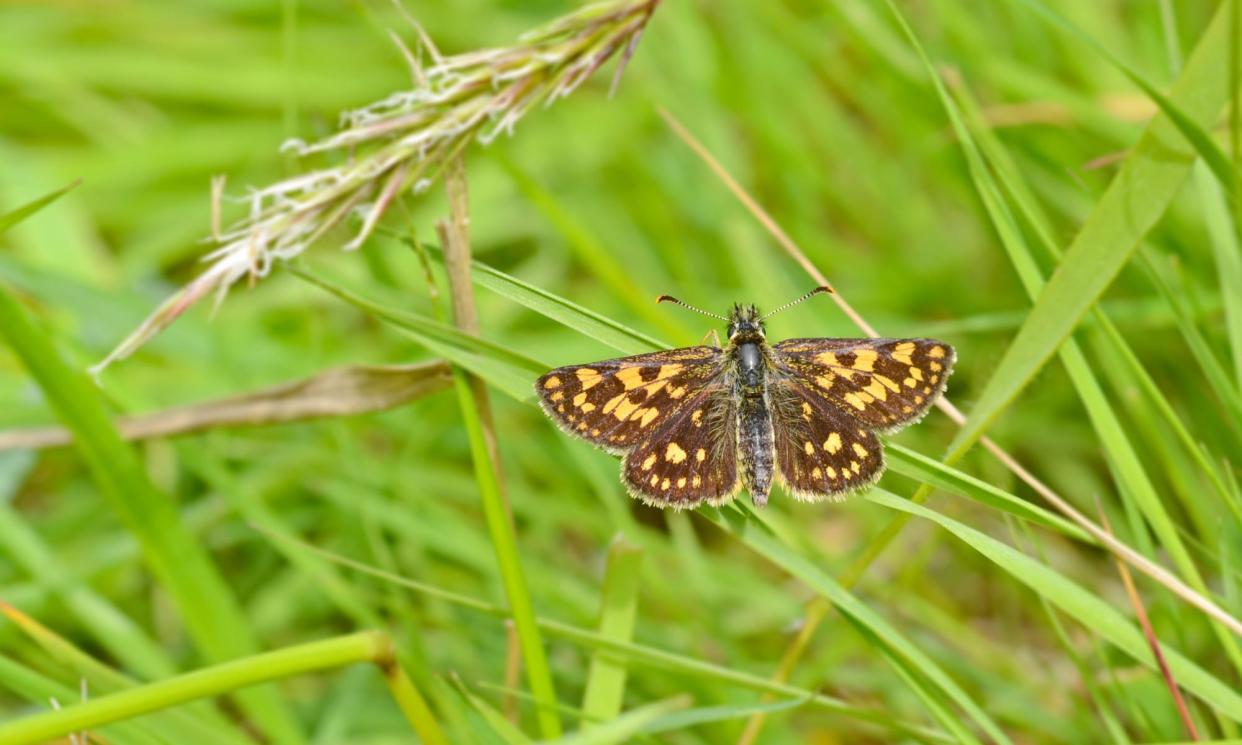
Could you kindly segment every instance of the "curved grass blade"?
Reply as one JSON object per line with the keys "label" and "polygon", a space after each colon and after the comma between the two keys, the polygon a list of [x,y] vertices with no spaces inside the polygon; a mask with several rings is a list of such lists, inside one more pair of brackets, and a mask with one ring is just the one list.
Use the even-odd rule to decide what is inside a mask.
{"label": "curved grass blade", "polygon": [[491,383],[518,401],[534,401],[533,381],[550,367],[503,346],[462,332],[454,327],[413,313],[395,310],[366,299],[321,277],[301,269],[292,268],[296,275],[362,310],[408,333],[433,352],[459,365]]}
{"label": "curved grass blade", "polygon": [[723,511],[715,510],[702,512],[709,520],[736,537],[753,550],[801,581],[831,602],[843,616],[867,630],[879,647],[894,655],[925,679],[941,695],[958,706],[981,730],[997,743],[1012,743],[983,709],[927,655],[872,609],[808,560],[778,540],[753,512],[744,520],[727,520]]}
{"label": "curved grass blade", "polygon": [[[1143,634],[1111,605],[1094,593],[1084,588],[1042,563],[996,539],[924,506],[918,505],[881,489],[873,489],[865,498],[872,502],[935,522],[1005,571],[1126,654],[1154,671],[1155,661]],[[1182,687],[1235,721],[1242,722],[1242,694],[1175,650],[1166,647],[1165,651],[1170,666]]]}
{"label": "curved grass blade", "polygon": [[[1237,174],[1224,152],[1207,132],[1206,127],[1212,125],[1210,121],[1202,124],[1183,110],[1180,106],[1088,34],[1039,0],[1015,0],[1029,8],[1052,24],[1086,44],[1143,91],[1175,126],[1184,138],[1191,144],[1220,183],[1231,203],[1237,200]],[[1227,3],[1221,3],[1221,10],[1225,11]]]}
{"label": "curved grass blade", "polygon": [[[928,742],[949,742],[943,733],[896,719],[887,711],[859,707],[834,697],[790,685],[773,682],[764,677],[647,645],[623,641],[569,624],[545,618],[537,618],[540,628],[550,635],[559,637],[588,648],[605,650],[625,659],[632,665],[644,665],[674,673],[701,676],[718,682],[798,700],[808,706],[845,717],[867,722]],[[277,539],[356,571],[412,591],[498,618],[508,617],[508,611],[500,606],[464,594],[388,572],[320,548],[285,534],[271,534]]]}
{"label": "curved grass blade", "polygon": [[[1162,115],[1152,121],[1067,251],[1063,263],[1049,281],[977,399],[977,403],[950,446],[953,452],[967,450],[1029,383],[1109,285],[1148,230],[1159,220],[1191,170],[1195,152],[1168,117]],[[1228,98],[1225,76],[1219,73],[1228,58],[1228,3],[1220,7],[1169,96],[1193,121],[1201,126],[1215,120]]]}
{"label": "curved grass blade", "polygon": [[67,185],[3,214],[0,214],[0,235],[9,229],[58,199],[69,191],[77,187],[81,183],[81,179],[77,179]]}
{"label": "curved grass blade", "polygon": [[[665,347],[660,341],[546,290],[505,273],[475,259],[471,265],[471,275],[474,283],[626,354],[637,354]],[[424,245],[430,258],[442,267],[444,255],[438,247]]]}
{"label": "curved grass blade", "polygon": [[[184,527],[173,503],[155,488],[133,451],[120,437],[100,396],[85,374],[68,366],[50,340],[32,321],[5,284],[0,283],[0,332],[39,383],[56,414],[75,435],[75,443],[102,495],[142,546],[147,565],[171,597],[191,638],[207,660],[220,661],[252,654],[259,646],[248,618],[201,543]],[[246,713],[278,743],[299,743],[304,741],[294,715],[272,688],[261,687],[239,692],[236,696]]]}
{"label": "curved grass blade", "polygon": [[1095,539],[1073,523],[1047,510],[926,456],[888,441],[884,446],[890,469],[927,485],[969,498],[994,509],[1043,526],[1088,544],[1096,544]]}

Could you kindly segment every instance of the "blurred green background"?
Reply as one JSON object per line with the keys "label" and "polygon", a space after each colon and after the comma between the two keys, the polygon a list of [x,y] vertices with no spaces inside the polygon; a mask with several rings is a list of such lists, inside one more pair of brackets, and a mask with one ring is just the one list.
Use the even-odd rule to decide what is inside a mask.
{"label": "blurred green background", "polygon": [[[959,350],[948,396],[967,412],[1032,305],[987,214],[926,70],[884,6],[867,2],[668,0],[657,10],[614,97],[606,96],[612,65],[572,96],[526,116],[513,136],[466,153],[476,259],[673,345],[696,344],[713,322],[651,301],[662,292],[720,313],[737,300],[772,308],[815,285],[657,115],[663,108],[685,124],[794,238],[844,297],[884,335],[938,336]],[[210,177],[225,173],[232,196],[328,161],[279,154],[285,138],[317,139],[336,130],[338,114],[410,86],[408,69],[387,33],[415,34],[386,1],[8,3],[0,9],[0,212],[80,178],[82,185],[0,238],[0,272],[76,367],[96,363],[170,293],[200,272],[210,230]],[[328,551],[491,602],[505,603],[457,401],[450,390],[384,413],[154,440],[138,446],[147,471],[221,569],[264,649],[329,637],[379,622],[392,628],[438,711],[459,741],[498,741],[446,681],[450,675],[497,709],[508,707],[505,627],[499,620],[353,572],[327,578],[315,564],[291,560],[258,525],[293,534]],[[616,479],[617,460],[561,435],[535,407],[493,390],[504,477],[536,613],[588,629],[596,625],[607,547],[618,533],[643,549],[635,641],[761,677],[772,675],[814,592],[696,514],[663,513],[630,501]],[[1072,621],[1050,618],[1040,596],[930,522],[912,521],[854,586],[854,593],[934,660],[1015,742],[1171,742],[1186,738],[1162,679]],[[929,0],[898,3],[944,78],[970,95],[1065,248],[1086,219],[1157,107],[1103,57],[1020,2],[972,3]],[[118,412],[144,412],[246,391],[350,363],[403,363],[435,357],[413,339],[281,270],[249,289],[241,283],[213,315],[205,301],[141,351],[102,374],[102,390]],[[124,669],[64,594],[83,587],[125,616],[183,671],[205,664],[127,533],[69,449],[0,451],[0,596],[108,664]],[[1233,228],[1210,177],[1188,183],[1101,304],[1236,500],[1239,427],[1193,345],[1201,341],[1238,396],[1238,354],[1227,334],[1218,250]],[[1162,562],[1168,555],[1116,482],[1117,468],[1062,367],[1054,361],[989,432],[1025,466],[1093,517],[1100,499],[1120,537]],[[1226,500],[1202,497],[1204,479],[1111,346],[1087,340],[1088,358],[1175,524],[1226,610],[1242,613],[1236,575],[1241,533]],[[1047,4],[1163,89],[1207,25],[1214,3],[1050,0]],[[855,624],[829,613],[789,682],[935,729],[929,705]],[[405,743],[412,736],[373,672],[350,669],[290,679],[279,690],[316,742]],[[874,503],[799,504],[778,491],[762,517],[825,574],[840,576],[896,514]],[[432,306],[417,256],[391,235],[376,235],[356,254],[338,250],[351,234],[336,230],[304,256],[307,268],[391,307],[430,315]],[[1108,554],[1048,531],[1014,532],[1011,518],[972,501],[936,492],[930,508],[1027,551],[1131,617],[1132,612]],[[445,55],[511,43],[523,32],[579,7],[578,3],[463,0],[405,4]],[[552,366],[616,356],[617,351],[482,288],[477,294],[482,336]],[[1203,618],[1152,583],[1139,583],[1158,635],[1231,687],[1240,677]],[[630,664],[625,708],[688,692],[698,706],[753,704],[759,694],[710,676]],[[809,706],[774,712],[757,742],[892,742],[911,737]],[[39,387],[8,349],[0,349],[0,429],[54,423]],[[861,335],[828,299],[815,299],[769,322],[770,337]],[[560,701],[573,708],[582,695],[590,650],[550,637],[546,645]],[[76,675],[0,620],[0,658],[76,688]],[[387,226],[430,240],[447,204],[439,186],[388,217]],[[957,428],[936,411],[894,441],[938,459]],[[740,717],[646,737],[668,743],[734,742],[744,721]],[[978,447],[958,467],[1033,502],[1038,498]],[[0,721],[46,707],[0,667]],[[1191,700],[1204,734],[1237,735],[1231,716]],[[918,483],[890,472],[882,487],[908,497]],[[54,562],[59,572],[36,572],[31,556]],[[517,722],[536,732],[527,707]],[[1055,260],[1036,255],[1046,277]]]}

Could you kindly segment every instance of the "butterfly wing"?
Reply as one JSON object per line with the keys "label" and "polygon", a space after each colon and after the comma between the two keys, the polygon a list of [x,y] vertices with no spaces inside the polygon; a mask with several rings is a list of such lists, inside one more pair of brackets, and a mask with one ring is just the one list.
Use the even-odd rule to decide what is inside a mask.
{"label": "butterfly wing", "polygon": [[693,507],[703,502],[718,504],[732,497],[740,487],[737,465],[736,423],[731,380],[723,374],[705,386],[672,413],[655,432],[626,455],[622,467],[622,479],[631,493],[648,504],[679,509]]}
{"label": "butterfly wing", "polygon": [[841,410],[803,380],[781,376],[768,384],[776,454],[777,477],[796,498],[809,501],[825,498],[836,498],[876,482],[884,469],[883,447],[874,433],[864,428],[849,414]]}
{"label": "butterfly wing", "polygon": [[555,369],[540,377],[535,386],[545,412],[563,429],[612,453],[626,453],[647,440],[702,393],[703,389],[723,375],[726,359],[721,349],[709,346],[698,346],[657,352]]}
{"label": "butterfly wing", "polygon": [[804,398],[821,410],[839,410],[867,430],[893,432],[921,418],[944,389],[955,360],[955,352],[951,346],[935,339],[790,339],[775,344],[769,386],[779,386],[786,380],[800,381]]}

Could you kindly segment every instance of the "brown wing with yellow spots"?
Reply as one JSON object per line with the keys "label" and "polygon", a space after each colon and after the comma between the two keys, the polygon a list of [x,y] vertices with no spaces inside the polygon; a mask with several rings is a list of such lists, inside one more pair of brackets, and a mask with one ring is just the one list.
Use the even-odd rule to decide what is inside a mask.
{"label": "brown wing with yellow spots", "polygon": [[648,438],[626,455],[622,467],[622,479],[632,495],[650,504],[678,509],[695,507],[703,502],[718,504],[732,497],[740,487],[737,465],[736,418],[731,383],[726,376],[721,376],[704,387],[678,409]]}
{"label": "brown wing with yellow spots", "polygon": [[807,399],[823,408],[842,412],[868,430],[887,432],[895,431],[921,418],[944,389],[956,357],[951,345],[932,339],[789,339],[773,345],[774,361],[768,385],[779,385],[780,381],[790,379],[802,382]]}
{"label": "brown wing with yellow spots", "polygon": [[809,501],[838,497],[876,482],[884,469],[883,446],[874,434],[802,381],[786,377],[770,381],[769,398],[772,413],[778,478],[796,498]]}
{"label": "brown wing with yellow spots", "polygon": [[628,452],[645,441],[703,392],[704,387],[720,377],[724,370],[725,356],[718,347],[700,346],[670,350],[555,369],[540,377],[535,386],[544,410],[562,428],[612,453]]}

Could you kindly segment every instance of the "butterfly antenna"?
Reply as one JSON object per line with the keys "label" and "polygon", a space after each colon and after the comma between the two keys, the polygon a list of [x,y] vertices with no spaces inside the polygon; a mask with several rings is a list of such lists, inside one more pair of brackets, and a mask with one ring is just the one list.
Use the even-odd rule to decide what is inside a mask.
{"label": "butterfly antenna", "polygon": [[667,302],[675,304],[701,314],[727,322],[729,319],[722,315],[706,311],[686,303],[676,298],[669,295],[660,295],[656,300],[657,304]]}
{"label": "butterfly antenna", "polygon": [[830,287],[826,286],[820,286],[815,288],[798,298],[776,308],[762,316],[760,320],[765,320],[770,317],[802,302],[818,294],[834,294],[834,290]]}

